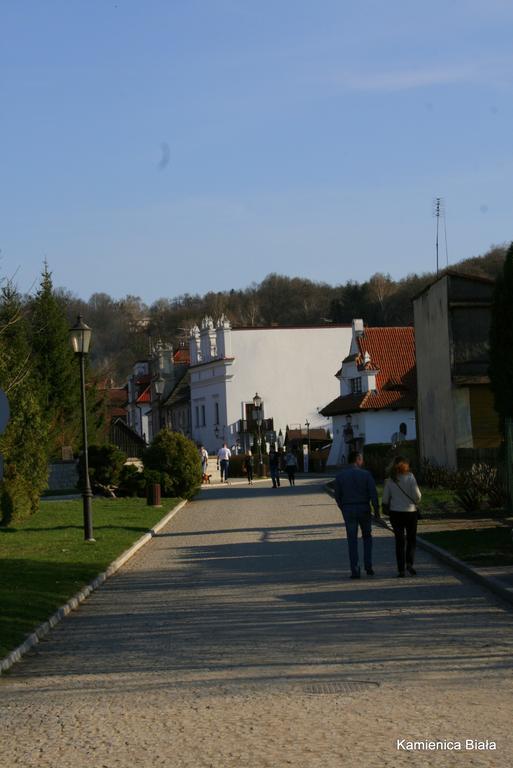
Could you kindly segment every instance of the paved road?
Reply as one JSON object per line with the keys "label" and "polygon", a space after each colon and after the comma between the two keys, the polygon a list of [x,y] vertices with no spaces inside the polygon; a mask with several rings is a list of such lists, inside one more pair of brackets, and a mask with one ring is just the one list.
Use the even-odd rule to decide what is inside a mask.
{"label": "paved road", "polygon": [[[349,581],[345,543],[339,513],[318,482],[303,482],[294,489],[284,487],[275,491],[262,485],[207,488],[178,514],[166,529],[7,675],[0,679],[0,765],[45,768],[132,768],[162,766],[177,768],[279,768],[290,765],[304,768],[427,766],[512,766],[511,714],[513,710],[513,614],[476,586],[420,553],[417,579],[396,580],[389,532],[376,531],[376,578]],[[396,749],[396,740],[496,740],[498,751],[450,751],[408,752]]]}

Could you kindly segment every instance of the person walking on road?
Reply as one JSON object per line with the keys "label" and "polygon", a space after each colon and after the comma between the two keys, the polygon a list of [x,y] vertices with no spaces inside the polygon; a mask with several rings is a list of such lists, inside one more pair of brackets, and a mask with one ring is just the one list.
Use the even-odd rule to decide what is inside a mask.
{"label": "person walking on road", "polygon": [[391,524],[394,531],[398,572],[398,577],[404,577],[406,569],[410,575],[416,575],[414,564],[418,515],[418,510],[417,506],[421,499],[421,494],[415,478],[411,472],[408,459],[398,455],[394,460],[390,472],[390,476],[385,482],[382,499],[383,510],[388,512]]}
{"label": "person walking on road", "polygon": [[295,475],[297,468],[297,459],[290,449],[286,454],[284,460],[285,466],[285,470],[287,474],[290,486],[295,485]]}
{"label": "person walking on road", "polygon": [[348,466],[338,473],[334,482],[335,498],[344,518],[348,543],[351,577],[355,579],[360,578],[360,570],[358,548],[358,527],[362,530],[364,565],[367,575],[374,576],[372,561],[371,503],[376,517],[380,517],[378,497],[375,482],[370,472],[363,468],[363,455],[356,451],[350,451],[348,458]]}
{"label": "person walking on road", "polygon": [[254,459],[251,450],[249,450],[244,460],[243,466],[246,471],[248,482],[250,485],[253,484],[254,464]]}
{"label": "person walking on road", "polygon": [[231,451],[227,446],[226,441],[218,452],[217,459],[218,457],[218,469],[220,469],[221,482],[229,483],[229,464],[231,456]]}
{"label": "person walking on road", "polygon": [[280,467],[280,454],[276,450],[274,446],[271,446],[269,453],[269,466],[273,487],[274,488],[280,487],[280,479],[279,475]]}
{"label": "person walking on road", "polygon": [[199,450],[202,469],[202,482],[208,482],[208,461],[209,457],[206,449],[202,444]]}

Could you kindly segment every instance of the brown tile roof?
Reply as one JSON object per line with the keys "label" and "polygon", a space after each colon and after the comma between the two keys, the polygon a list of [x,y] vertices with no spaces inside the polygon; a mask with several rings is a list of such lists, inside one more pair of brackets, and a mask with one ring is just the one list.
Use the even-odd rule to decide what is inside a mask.
{"label": "brown tile roof", "polygon": [[[308,438],[308,432],[306,428],[301,429],[289,429],[287,432],[287,437],[288,441],[304,439]],[[314,441],[317,440],[326,441],[327,437],[327,430],[323,428],[311,428],[309,431],[310,440]]]}
{"label": "brown tile roof", "polygon": [[127,386],[123,387],[118,387],[110,388],[106,389],[109,401],[112,405],[122,405],[127,403],[128,394],[127,391]]}
{"label": "brown tile roof", "polygon": [[384,327],[380,328],[366,328],[363,336],[357,338],[359,357],[363,363],[365,353],[369,354],[372,367],[377,368],[376,379],[376,391],[340,396],[331,402],[320,411],[325,416],[330,416],[351,413],[357,411],[390,408],[413,408],[416,404],[416,368],[414,328],[410,327]]}
{"label": "brown tile roof", "polygon": [[496,281],[492,278],[487,276],[468,273],[454,269],[445,269],[442,273],[432,280],[417,293],[412,297],[411,301],[416,301],[420,296],[426,292],[439,281],[446,277],[450,277],[461,278],[468,281],[493,285]]}
{"label": "brown tile roof", "polygon": [[109,414],[111,418],[119,417],[124,418],[128,417],[127,416],[127,409],[122,407],[111,407],[109,410]]}

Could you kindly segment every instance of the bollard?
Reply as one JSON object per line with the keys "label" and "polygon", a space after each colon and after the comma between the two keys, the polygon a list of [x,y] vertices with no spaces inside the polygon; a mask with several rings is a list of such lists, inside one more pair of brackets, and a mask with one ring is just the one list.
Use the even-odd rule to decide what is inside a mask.
{"label": "bollard", "polygon": [[155,506],[159,507],[162,506],[161,501],[161,488],[160,483],[152,483],[148,485],[147,494],[147,506]]}

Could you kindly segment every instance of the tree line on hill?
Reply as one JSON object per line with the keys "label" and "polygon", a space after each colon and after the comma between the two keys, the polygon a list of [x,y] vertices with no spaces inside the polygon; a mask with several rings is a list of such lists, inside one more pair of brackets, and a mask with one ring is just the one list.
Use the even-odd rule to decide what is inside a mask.
{"label": "tree line on hill", "polygon": [[[79,312],[94,329],[92,363],[99,374],[119,384],[125,380],[134,361],[146,358],[152,343],[159,338],[176,346],[187,341],[187,330],[207,315],[217,318],[224,313],[235,327],[285,326],[334,323],[350,323],[354,317],[361,317],[370,325],[411,325],[413,321],[412,298],[435,278],[435,273],[411,274],[396,282],[386,273],[377,273],[364,282],[349,281],[335,286],[298,277],[289,277],[273,273],[259,283],[240,290],[212,291],[205,294],[184,294],[171,298],[161,298],[149,306],[139,297],[130,295],[118,301],[105,293],[94,293],[87,302],[62,289],[57,294],[65,307],[70,323]],[[495,278],[502,269],[506,253],[506,246],[494,246],[485,255],[464,260],[451,268],[468,273]]]}

